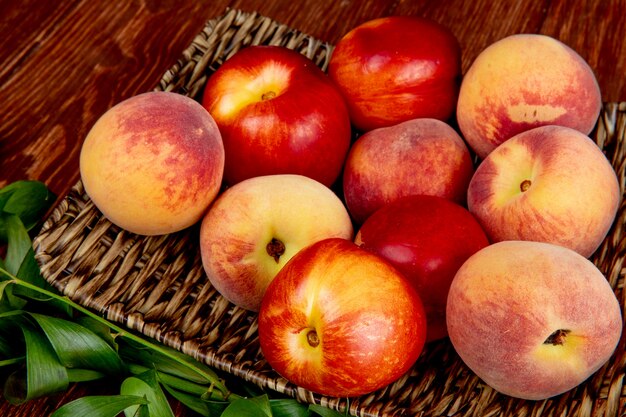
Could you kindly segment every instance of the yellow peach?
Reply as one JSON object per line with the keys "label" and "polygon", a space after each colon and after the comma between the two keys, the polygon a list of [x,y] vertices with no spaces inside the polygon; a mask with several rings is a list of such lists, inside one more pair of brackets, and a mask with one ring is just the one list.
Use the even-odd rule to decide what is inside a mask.
{"label": "yellow peach", "polygon": [[507,395],[524,399],[539,400],[558,395],[579,385],[609,360],[619,341],[622,329],[621,308],[612,288],[601,272],[588,260],[570,249],[547,243],[524,241],[506,241],[490,245],[471,256],[459,269],[453,280],[448,297],[446,314],[449,337],[456,351],[468,367],[487,384],[496,390]]}
{"label": "yellow peach", "polygon": [[211,283],[221,294],[235,305],[253,311],[258,311],[268,285],[291,258],[303,248],[318,241],[333,237],[351,240],[353,236],[353,226],[347,210],[337,195],[323,184],[309,177],[292,174],[278,174],[249,178],[234,185],[221,194],[207,212],[202,221],[200,231],[200,245],[203,267]]}
{"label": "yellow peach", "polygon": [[470,152],[463,140],[451,126],[437,119],[422,118],[410,120],[391,126],[374,129],[360,136],[351,148],[344,166],[343,179],[343,189],[345,201],[349,211],[356,223],[362,223],[375,211],[384,205],[404,196],[422,194],[442,197],[460,204],[465,204],[467,187],[474,172],[474,166]]}
{"label": "yellow peach", "polygon": [[621,197],[619,185],[615,171],[597,145],[588,137],[573,129],[560,126],[542,126],[519,134],[502,144],[487,156],[477,168],[468,186],[468,208],[477,219],[487,234],[491,242],[506,240],[530,240],[554,243],[572,249],[588,258],[598,247],[607,234],[615,218]]}
{"label": "yellow peach", "polygon": [[486,157],[494,148],[511,137],[526,130],[545,125],[560,125],[570,127],[587,134],[594,128],[602,104],[600,90],[592,69],[578,53],[563,43],[549,36],[534,34],[519,34],[504,38],[490,45],[478,55],[463,78],[457,104],[457,116],[459,128],[471,148],[482,158]]}
{"label": "yellow peach", "polygon": [[220,190],[224,167],[224,149],[220,133],[212,117],[201,105],[192,99],[179,94],[166,92],[148,92],[127,99],[112,107],[99,118],[89,132],[82,146],[80,157],[80,174],[86,192],[95,205],[111,222],[128,231],[143,235],[157,235],[171,233],[184,229],[199,221]]}

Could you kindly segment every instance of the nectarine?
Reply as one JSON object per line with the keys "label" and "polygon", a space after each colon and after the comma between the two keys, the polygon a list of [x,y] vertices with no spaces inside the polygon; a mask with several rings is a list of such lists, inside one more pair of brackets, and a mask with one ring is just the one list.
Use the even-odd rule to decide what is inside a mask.
{"label": "nectarine", "polygon": [[428,327],[427,342],[447,336],[445,316],[447,296],[450,285],[458,269],[468,257],[489,244],[486,235],[476,220],[467,209],[455,203],[440,197],[424,195],[413,195],[403,197],[380,208],[369,217],[359,230],[355,238],[355,243],[361,247],[382,257],[396,267],[418,292],[427,314]]}
{"label": "nectarine", "polygon": [[270,284],[264,297],[258,317],[259,339],[262,352],[270,365],[285,378],[303,388],[325,395],[337,397],[352,397],[372,392],[398,379],[409,370],[421,353],[426,335],[426,318],[418,295],[397,270],[380,257],[361,249],[348,240],[335,238],[322,240],[299,251],[285,266]]}

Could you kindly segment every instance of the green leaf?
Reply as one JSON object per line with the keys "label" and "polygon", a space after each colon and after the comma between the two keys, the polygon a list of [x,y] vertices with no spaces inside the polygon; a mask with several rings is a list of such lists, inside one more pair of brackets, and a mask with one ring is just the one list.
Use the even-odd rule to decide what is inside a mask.
{"label": "green leaf", "polygon": [[21,320],[21,327],[26,347],[26,372],[17,371],[10,375],[6,382],[4,394],[6,399],[13,404],[20,404],[32,399],[56,393],[67,389],[69,382],[65,367],[61,365],[52,347],[44,335],[34,330],[26,320]]}
{"label": "green leaf", "polygon": [[[123,382],[121,386],[121,395],[132,395],[143,396],[148,400],[147,409],[150,417],[174,417],[172,410],[157,380],[156,371],[152,370],[139,375],[127,378]],[[135,412],[139,410],[137,406],[124,410],[127,417],[135,416]]]}
{"label": "green leaf", "polygon": [[2,299],[0,299],[0,312],[8,312],[13,311],[20,310],[26,306],[27,301],[22,298],[15,295],[15,286],[9,286],[5,287]]}
{"label": "green leaf", "polygon": [[22,322],[20,321],[24,314],[24,311],[20,310],[14,310],[0,313],[0,328],[5,330],[13,328],[15,326],[20,326]]}
{"label": "green leaf", "polygon": [[98,380],[106,377],[107,375],[104,373],[100,372],[90,369],[67,369],[68,378],[70,382],[84,382]]}
{"label": "green leaf", "polygon": [[27,399],[36,398],[65,390],[68,388],[68,379],[65,367],[61,365],[51,346],[42,334],[30,328],[30,326],[24,325],[22,329],[26,346],[27,385],[28,389]]}
{"label": "green leaf", "polygon": [[118,395],[114,396],[89,396],[83,397],[66,404],[55,411],[50,417],[74,417],[78,416],[93,417],[115,417],[124,410],[132,406],[147,404],[147,400],[141,396],[129,395]]}
{"label": "green leaf", "polygon": [[10,284],[13,284],[14,282],[10,280],[5,280],[7,281],[0,281],[0,300],[2,299],[5,292],[5,288]]}
{"label": "green leaf", "polygon": [[294,399],[269,399],[273,417],[309,417],[308,407]]}
{"label": "green leaf", "polygon": [[[0,212],[15,215],[19,217],[27,230],[31,230],[50,207],[56,199],[55,195],[49,191],[45,184],[37,181],[31,181],[26,180],[14,182],[0,189]],[[0,220],[0,241],[6,241],[7,237],[5,225]]]}
{"label": "green leaf", "polygon": [[265,394],[263,395],[251,398],[250,397],[250,401],[252,401],[258,404],[261,409],[269,416],[272,416],[271,406],[270,405],[268,395]]}
{"label": "green leaf", "polygon": [[[17,278],[35,285],[41,288],[56,292],[51,285],[49,285],[42,276],[39,265],[35,258],[34,251],[31,246],[26,253],[20,265],[16,275]],[[32,295],[29,296],[32,298],[41,298],[41,294],[31,291]]]}
{"label": "green leaf", "polygon": [[125,371],[124,365],[117,353],[108,343],[90,330],[76,323],[66,320],[34,313],[29,314],[36,321],[43,330],[63,365],[69,368],[81,368],[99,370],[109,374],[118,374]]}
{"label": "green leaf", "polygon": [[345,414],[339,412],[322,406],[317,404],[310,404],[308,410],[322,417],[344,417],[347,415],[347,411]]}
{"label": "green leaf", "polygon": [[14,310],[17,307],[13,305],[11,303],[11,296],[13,299],[12,292],[7,292],[1,297],[0,298],[0,314],[5,312]]}
{"label": "green leaf", "polygon": [[[171,374],[194,382],[207,385],[219,380],[218,376],[214,370],[177,350],[161,345],[161,348],[176,358],[175,360],[160,353],[154,350],[149,350],[143,347],[138,346],[125,338],[121,338],[119,352],[123,359],[144,365],[149,368],[156,368],[158,371]],[[207,379],[186,365],[191,365],[213,378],[213,380]]]}
{"label": "green leaf", "polygon": [[[0,191],[0,205],[5,211],[0,213],[0,223],[5,239],[8,243],[6,259],[3,263],[2,268],[15,277],[49,291],[53,291],[52,286],[45,281],[41,275],[39,266],[35,259],[31,239],[28,233],[29,226],[25,226],[21,216],[25,213],[29,215],[36,212],[38,207],[47,209],[50,202],[39,204],[35,200],[49,196],[43,183],[28,181],[13,187],[6,187]],[[20,287],[16,287],[6,292],[6,298],[0,301],[0,311],[5,311],[11,308],[20,309],[26,305],[24,297],[39,300],[46,300],[38,292]],[[55,300],[50,303],[62,312],[67,312],[70,307]],[[29,191],[36,194],[42,190],[46,191],[32,200],[25,194]],[[25,204],[29,203],[37,206],[31,214]],[[7,188],[11,190],[16,192],[7,192]]]}
{"label": "green leaf", "polygon": [[0,357],[3,358],[7,358],[11,356],[13,351],[13,347],[11,343],[5,338],[1,336],[0,337]]}
{"label": "green leaf", "polygon": [[[223,397],[223,394],[210,385],[196,383],[183,378],[179,378],[173,375],[166,373],[157,371],[157,378],[160,383],[165,386],[185,393],[194,395],[201,398],[206,401],[215,400],[221,401]],[[141,374],[154,369],[150,368],[130,362],[127,364],[129,371],[133,374]]]}
{"label": "green leaf", "polygon": [[24,356],[19,356],[21,357],[12,358],[1,360],[0,361],[0,367],[15,365],[20,364],[24,362],[25,358]]}
{"label": "green leaf", "polygon": [[6,229],[7,239],[8,244],[5,262],[5,269],[12,274],[16,276],[29,250],[32,250],[32,244],[31,239],[26,230],[20,218],[16,215],[4,215],[3,218]]}
{"label": "green leaf", "polygon": [[9,277],[3,281],[3,274],[0,270],[0,313],[9,312],[9,311],[18,310],[25,306],[26,301],[14,296],[14,288],[8,285],[12,284],[16,282]]}
{"label": "green leaf", "polygon": [[238,399],[233,401],[224,411],[220,417],[272,417],[271,409],[267,395],[262,395],[264,396],[256,397],[249,399]]}
{"label": "green leaf", "polygon": [[210,386],[200,384],[189,381],[185,379],[176,377],[170,374],[158,372],[158,377],[160,382],[166,385],[181,391],[199,396],[204,396],[209,393]]}
{"label": "green leaf", "polygon": [[0,314],[0,329],[7,331],[17,326],[21,326],[22,322],[21,321],[23,316],[25,312],[21,310],[13,310],[1,313]]}
{"label": "green leaf", "polygon": [[111,329],[104,323],[93,318],[86,316],[81,316],[77,318],[76,317],[75,322],[84,327],[90,330],[97,335],[116,351],[118,350],[118,345],[111,332]]}
{"label": "green leaf", "polygon": [[166,384],[162,385],[172,397],[200,415],[209,417],[221,415],[222,411],[230,404],[226,401],[207,401],[185,392],[182,392],[171,387]]}
{"label": "green leaf", "polygon": [[[17,278],[53,293],[58,292],[42,277],[39,266],[35,259],[32,247],[26,255],[21,265],[17,274]],[[14,286],[12,294],[21,298],[21,300],[28,299],[44,303],[53,308],[57,311],[69,317],[72,313],[72,310],[68,303],[55,299],[32,289],[21,286]],[[22,309],[25,304],[16,304]]]}

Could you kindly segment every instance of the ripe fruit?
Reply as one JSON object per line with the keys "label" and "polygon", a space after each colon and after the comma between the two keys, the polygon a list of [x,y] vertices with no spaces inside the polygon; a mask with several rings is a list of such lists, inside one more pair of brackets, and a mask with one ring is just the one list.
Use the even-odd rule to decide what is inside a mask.
{"label": "ripe fruit", "polygon": [[470,257],[456,274],[450,289],[447,308],[448,329],[451,342],[462,360],[486,383],[496,390],[510,396],[534,400],[544,399],[568,391],[584,381],[608,360],[616,348],[622,329],[621,309],[611,287],[600,271],[588,260],[570,249],[546,243],[522,241],[506,241],[491,245]]}
{"label": "ripe fruit", "polygon": [[481,158],[485,158],[495,147],[513,136],[526,130],[545,125],[560,125],[573,128],[588,135],[595,125],[602,103],[599,87],[592,70],[582,57],[569,47],[556,39],[544,35],[532,34],[518,34],[501,39],[488,47],[475,59],[462,81],[457,106],[457,117],[460,130],[470,146]]}
{"label": "ripe fruit", "polygon": [[372,20],[355,27],[338,42],[329,61],[329,75],[339,88],[347,103],[352,123],[360,130],[365,131],[393,125],[410,119],[423,118],[449,119],[455,108],[461,73],[461,52],[457,39],[449,30],[440,24],[423,18],[404,16],[391,16]]}
{"label": "ripe fruit", "polygon": [[328,77],[309,59],[297,52],[284,47],[270,46],[252,46],[241,50],[224,63],[208,80],[203,97],[203,104],[216,120],[223,137],[226,154],[225,181],[231,185],[251,177],[274,174],[298,174],[308,176],[328,186],[332,185],[339,175],[350,144],[351,130],[348,113],[342,98]]}
{"label": "ripe fruit", "polygon": [[302,248],[317,241],[331,237],[353,239],[353,228],[348,213],[340,199],[327,187],[316,181],[304,176],[284,174],[251,178],[241,182],[226,190],[213,204],[203,219],[200,234],[200,244],[203,266],[213,286],[228,300],[241,307],[258,312],[262,297],[269,283],[290,258]]}
{"label": "ripe fruit", "polygon": [[443,338],[447,335],[445,314],[448,291],[456,272],[469,256],[488,245],[487,237],[474,217],[463,207],[440,197],[421,195],[403,197],[382,207],[366,220],[355,237],[355,244],[384,258],[400,271],[416,290],[422,301],[427,315],[428,329],[427,341]]}
{"label": "ripe fruit", "polygon": [[361,223],[378,208],[403,196],[419,194],[433,195],[446,198],[461,204],[465,204],[467,187],[474,172],[473,163],[468,149],[461,137],[448,125],[436,119],[415,119],[389,127],[372,130],[364,134],[353,144],[345,164],[343,178],[343,188],[345,200],[350,213],[357,223]]}
{"label": "ripe fruit", "polygon": [[131,232],[144,235],[158,235],[176,232],[190,226],[200,220],[209,205],[219,192],[224,168],[224,150],[219,130],[210,114],[198,102],[180,94],[164,92],[149,92],[132,97],[117,104],[100,117],[89,132],[82,146],[80,157],[80,173],[85,190],[98,209],[113,223]]}
{"label": "ripe fruit", "polygon": [[340,397],[350,397],[369,393],[394,381],[407,372],[421,353],[426,333],[426,322],[422,305],[417,294],[400,273],[381,258],[359,248],[351,242],[341,239],[326,239],[303,249],[291,259],[270,284],[264,297],[258,319],[260,345],[264,356],[272,367],[282,376],[301,387],[325,395]]}
{"label": "ripe fruit", "polygon": [[492,242],[504,240],[531,240],[553,243],[569,247],[587,258],[596,250],[608,232],[616,215],[620,199],[620,189],[615,172],[602,152],[590,138],[573,129],[560,126],[543,126],[517,135],[495,149],[478,167],[468,187],[468,206],[470,211],[478,220]]}

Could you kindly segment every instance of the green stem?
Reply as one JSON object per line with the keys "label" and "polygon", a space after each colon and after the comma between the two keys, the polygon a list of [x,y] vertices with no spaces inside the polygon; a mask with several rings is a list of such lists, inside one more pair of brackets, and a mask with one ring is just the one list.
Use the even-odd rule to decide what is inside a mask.
{"label": "green stem", "polygon": [[23,363],[25,360],[25,356],[21,356],[19,357],[13,358],[0,361],[0,367],[18,364]]}
{"label": "green stem", "polygon": [[[161,371],[157,371],[157,375],[161,382],[180,391],[199,396],[203,396],[207,395],[212,400],[216,400],[223,401],[227,400],[221,392],[212,390],[212,387],[192,382],[169,374]],[[132,363],[134,364],[129,364],[129,370],[132,374],[137,375],[150,370],[152,368]],[[242,398],[241,396],[231,393],[228,399],[233,400]]]}
{"label": "green stem", "polygon": [[[152,343],[112,323],[87,309],[65,296],[60,295],[42,288],[18,278],[0,266],[0,272],[11,278],[7,285],[12,283],[32,290],[64,303],[69,306],[87,316],[105,325],[115,332],[120,336],[125,337],[143,346],[153,350],[179,363],[177,357],[165,349],[158,345]],[[227,398],[231,394],[225,385],[218,379],[200,369],[192,364],[183,362],[184,366],[211,382],[212,386],[216,388]]]}

